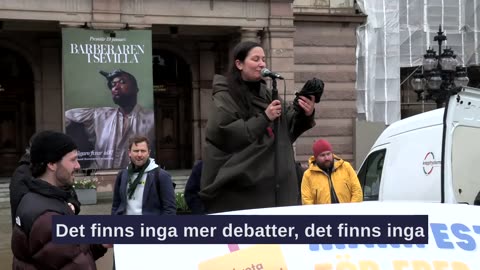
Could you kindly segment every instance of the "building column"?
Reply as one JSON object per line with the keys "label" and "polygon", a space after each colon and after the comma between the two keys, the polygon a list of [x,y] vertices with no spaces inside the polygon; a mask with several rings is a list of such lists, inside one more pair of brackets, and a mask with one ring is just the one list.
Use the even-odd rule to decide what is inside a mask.
{"label": "building column", "polygon": [[209,111],[212,102],[211,98],[212,94],[212,82],[215,71],[215,58],[214,43],[208,42],[203,42],[198,45],[199,53],[199,77],[198,84],[193,87],[193,123],[194,151],[193,156],[196,161],[202,157],[205,138],[206,125]]}
{"label": "building column", "polygon": [[63,100],[62,83],[63,79],[61,73],[62,68],[61,53],[61,40],[55,39],[45,39],[40,41],[41,53],[41,71],[42,69],[41,78],[41,87],[42,91],[40,95],[39,106],[42,108],[40,118],[41,125],[37,127],[37,130],[48,129],[61,131],[63,128]]}
{"label": "building column", "polygon": [[[295,28],[268,28],[269,31],[264,34],[262,45],[265,51],[267,65],[269,69],[280,74],[285,78],[283,82],[286,84],[287,93],[287,100],[293,99],[293,95],[295,91],[294,86],[294,50],[293,39]],[[280,82],[277,87],[283,87]]]}
{"label": "building column", "polygon": [[[280,74],[284,77],[283,81],[277,79],[277,85],[279,97],[287,102],[293,101],[295,91],[296,93],[294,75],[295,71],[294,54],[294,35],[295,31],[293,10],[292,5],[293,0],[282,0],[278,1],[270,1],[270,9],[269,26],[261,32],[261,43],[265,51],[266,57],[267,67],[271,70]],[[284,97],[284,83],[286,88],[286,97]],[[294,151],[296,150],[295,143],[294,145]]]}
{"label": "building column", "polygon": [[121,23],[121,0],[92,0],[92,18],[91,27],[95,29],[121,29],[125,27],[125,24]]}
{"label": "building column", "polygon": [[255,42],[260,43],[260,33],[262,29],[260,28],[246,27],[244,27],[240,29],[241,39],[241,41],[251,41]]}

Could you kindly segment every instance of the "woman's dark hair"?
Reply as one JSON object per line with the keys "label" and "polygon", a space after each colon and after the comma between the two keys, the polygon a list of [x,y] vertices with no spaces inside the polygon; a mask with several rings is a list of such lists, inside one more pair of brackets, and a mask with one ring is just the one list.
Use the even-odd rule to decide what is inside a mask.
{"label": "woman's dark hair", "polygon": [[229,71],[227,75],[228,82],[229,88],[228,90],[230,94],[244,112],[247,114],[241,117],[248,118],[252,116],[253,112],[251,104],[251,100],[247,94],[248,88],[243,80],[241,75],[241,71],[237,68],[235,63],[237,59],[242,62],[245,61],[248,54],[252,49],[257,47],[261,47],[261,45],[255,42],[249,41],[245,41],[236,45],[233,50],[233,59],[231,63]]}

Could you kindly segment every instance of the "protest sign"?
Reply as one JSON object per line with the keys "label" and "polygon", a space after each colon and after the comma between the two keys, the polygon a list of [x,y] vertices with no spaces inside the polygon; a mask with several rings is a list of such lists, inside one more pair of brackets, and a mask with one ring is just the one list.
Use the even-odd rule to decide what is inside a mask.
{"label": "protest sign", "polygon": [[[150,269],[154,266],[163,269],[197,269],[201,270],[212,269],[275,269],[284,263],[285,269],[346,270],[439,270],[480,270],[479,250],[480,240],[480,207],[465,205],[460,205],[425,203],[370,203],[366,203],[327,205],[299,206],[261,209],[233,212],[227,214],[272,215],[388,215],[429,215],[429,244],[425,245],[390,245],[336,244],[304,244],[252,245],[231,243],[230,245],[115,245],[116,269]],[[272,257],[279,259],[277,264],[272,264]]]}

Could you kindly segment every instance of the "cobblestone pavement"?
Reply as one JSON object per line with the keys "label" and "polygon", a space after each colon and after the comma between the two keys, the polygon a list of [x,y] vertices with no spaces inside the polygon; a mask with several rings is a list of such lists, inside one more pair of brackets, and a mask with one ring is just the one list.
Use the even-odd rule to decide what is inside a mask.
{"label": "cobblestone pavement", "polygon": [[[11,236],[10,206],[8,202],[1,202],[0,205],[0,269],[12,269],[12,254],[10,246]],[[81,209],[81,214],[86,215],[95,215],[110,214],[112,199],[112,192],[105,192],[103,193],[98,193],[98,203],[95,205],[84,205]],[[97,269],[102,270],[112,270],[112,253],[111,249],[105,254],[105,256],[97,260]]]}

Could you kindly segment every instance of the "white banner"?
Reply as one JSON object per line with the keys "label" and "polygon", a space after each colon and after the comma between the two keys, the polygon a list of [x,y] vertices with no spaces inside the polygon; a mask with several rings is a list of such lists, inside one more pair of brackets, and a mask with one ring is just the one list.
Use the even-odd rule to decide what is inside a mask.
{"label": "white banner", "polygon": [[[269,269],[318,270],[480,270],[480,206],[420,203],[376,203],[365,202],[352,204],[318,205],[261,209],[233,212],[228,214],[257,215],[419,215],[429,215],[429,245],[423,245],[310,245],[306,244],[288,245],[219,245],[115,245],[116,270],[149,269],[248,270]],[[411,232],[404,230],[405,238]]]}

